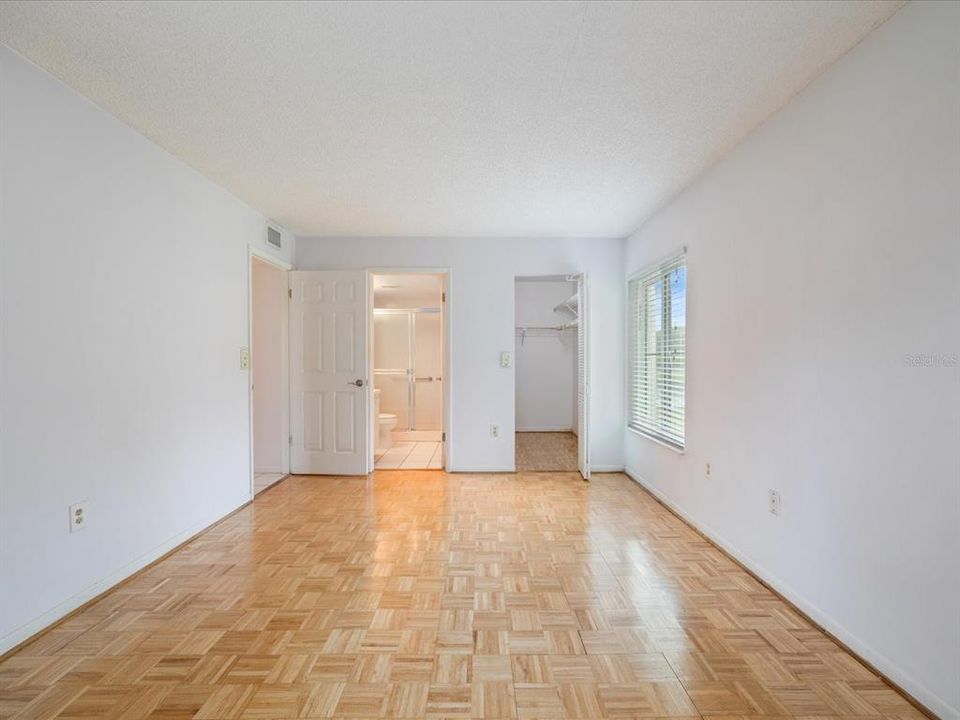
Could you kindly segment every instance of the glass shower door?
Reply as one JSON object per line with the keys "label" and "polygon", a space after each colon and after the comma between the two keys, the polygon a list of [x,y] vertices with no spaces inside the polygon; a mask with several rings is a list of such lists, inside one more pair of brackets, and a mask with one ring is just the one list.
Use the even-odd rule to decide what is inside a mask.
{"label": "glass shower door", "polygon": [[413,381],[414,429],[437,431],[442,430],[442,330],[440,313],[435,311],[415,311],[413,315]]}
{"label": "glass shower door", "polygon": [[396,431],[416,430],[440,431],[442,427],[442,334],[441,314],[435,310],[397,310],[375,309],[374,315],[374,385],[380,392],[380,413],[395,413],[398,419]]}

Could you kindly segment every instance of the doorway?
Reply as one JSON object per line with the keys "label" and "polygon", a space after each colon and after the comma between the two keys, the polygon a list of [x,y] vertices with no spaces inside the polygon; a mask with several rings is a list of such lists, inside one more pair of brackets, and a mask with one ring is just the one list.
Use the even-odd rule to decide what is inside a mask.
{"label": "doorway", "polygon": [[374,272],[372,276],[372,351],[374,468],[379,470],[400,469],[444,469],[444,426],[445,366],[444,327],[445,279],[442,273]]}
{"label": "doorway", "polygon": [[253,495],[258,494],[286,476],[289,470],[287,362],[287,290],[288,286],[286,269],[270,261],[251,254],[250,261],[250,379],[253,485]]}
{"label": "doorway", "polygon": [[583,276],[550,276],[517,277],[515,281],[515,419],[515,464],[518,472],[580,472],[585,479],[589,478],[586,425],[586,365],[585,290]]}

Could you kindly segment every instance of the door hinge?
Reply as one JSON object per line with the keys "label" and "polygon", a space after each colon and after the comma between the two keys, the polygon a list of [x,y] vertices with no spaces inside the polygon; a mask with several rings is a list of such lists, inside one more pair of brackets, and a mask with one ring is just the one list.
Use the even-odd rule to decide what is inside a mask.
{"label": "door hinge", "polygon": [[442,302],[446,302],[446,294],[444,291],[441,296]]}
{"label": "door hinge", "polygon": [[288,444],[292,446],[293,440],[292,434],[288,436]]}
{"label": "door hinge", "polygon": [[442,432],[442,442],[445,442],[446,440],[446,433],[444,432]]}
{"label": "door hinge", "polygon": [[292,299],[292,288],[288,288],[288,298]]}

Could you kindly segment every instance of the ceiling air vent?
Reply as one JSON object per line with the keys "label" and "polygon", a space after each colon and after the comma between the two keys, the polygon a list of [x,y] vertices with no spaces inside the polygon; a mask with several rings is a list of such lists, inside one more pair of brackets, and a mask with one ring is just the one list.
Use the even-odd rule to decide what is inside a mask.
{"label": "ceiling air vent", "polygon": [[280,231],[275,228],[268,226],[267,229],[267,244],[277,249],[282,249],[282,237]]}

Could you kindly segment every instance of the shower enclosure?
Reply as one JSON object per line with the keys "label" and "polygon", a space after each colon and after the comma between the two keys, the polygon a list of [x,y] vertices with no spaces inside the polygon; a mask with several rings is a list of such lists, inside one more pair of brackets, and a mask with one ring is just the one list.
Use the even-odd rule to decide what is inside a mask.
{"label": "shower enclosure", "polygon": [[440,431],[442,427],[442,331],[440,308],[385,309],[374,309],[374,386],[380,389],[380,411],[397,414],[397,431]]}

